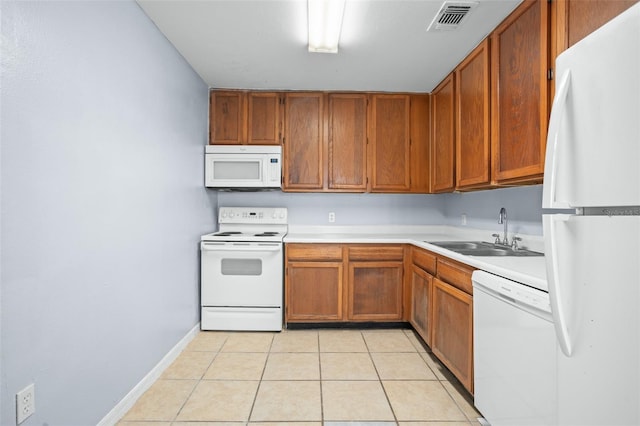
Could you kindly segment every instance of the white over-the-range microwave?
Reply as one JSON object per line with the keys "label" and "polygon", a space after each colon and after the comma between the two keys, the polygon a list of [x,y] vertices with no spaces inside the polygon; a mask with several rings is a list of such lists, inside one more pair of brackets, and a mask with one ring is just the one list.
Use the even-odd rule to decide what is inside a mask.
{"label": "white over-the-range microwave", "polygon": [[282,168],[281,160],[282,152],[281,146],[222,145],[207,145],[205,153],[205,186],[209,188],[246,190],[253,189],[260,190],[281,188]]}

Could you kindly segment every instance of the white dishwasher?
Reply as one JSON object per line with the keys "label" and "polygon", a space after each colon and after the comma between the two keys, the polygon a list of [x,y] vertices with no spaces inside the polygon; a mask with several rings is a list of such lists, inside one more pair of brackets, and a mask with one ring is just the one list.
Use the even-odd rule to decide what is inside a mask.
{"label": "white dishwasher", "polygon": [[475,271],[472,276],[473,286],[474,346],[474,403],[488,423],[493,426],[552,425],[556,423],[556,341],[554,325],[552,320],[548,293],[483,271]]}

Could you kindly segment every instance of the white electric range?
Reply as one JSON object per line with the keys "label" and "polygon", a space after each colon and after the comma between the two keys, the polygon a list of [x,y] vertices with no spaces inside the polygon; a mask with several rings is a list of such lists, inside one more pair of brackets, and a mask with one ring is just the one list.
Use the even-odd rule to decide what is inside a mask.
{"label": "white electric range", "polygon": [[218,213],[219,231],[201,237],[201,330],[244,330],[277,331],[282,329],[283,319],[283,240],[288,228],[287,208],[221,207]]}

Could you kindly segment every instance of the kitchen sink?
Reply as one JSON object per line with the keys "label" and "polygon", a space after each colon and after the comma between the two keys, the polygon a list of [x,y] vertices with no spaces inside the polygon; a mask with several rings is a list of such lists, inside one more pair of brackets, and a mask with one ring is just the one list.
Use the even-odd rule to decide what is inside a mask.
{"label": "kitchen sink", "polygon": [[486,242],[464,241],[446,241],[444,242],[430,242],[431,244],[454,251],[459,250],[464,250],[486,248],[490,248],[494,245]]}
{"label": "kitchen sink", "polygon": [[534,256],[543,256],[543,253],[532,251],[525,249],[514,249],[510,247],[481,241],[438,241],[434,242],[428,241],[424,241],[426,242],[455,252],[461,254],[471,256],[515,256],[519,257]]}

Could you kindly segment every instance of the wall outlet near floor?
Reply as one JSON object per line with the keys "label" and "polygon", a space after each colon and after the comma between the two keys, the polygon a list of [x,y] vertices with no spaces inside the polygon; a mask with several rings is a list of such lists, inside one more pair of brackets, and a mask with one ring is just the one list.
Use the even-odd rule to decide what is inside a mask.
{"label": "wall outlet near floor", "polygon": [[336,217],[335,212],[329,212],[328,219],[329,223],[335,223]]}
{"label": "wall outlet near floor", "polygon": [[16,394],[16,413],[17,425],[23,422],[30,416],[35,412],[35,388],[33,383],[28,386]]}

